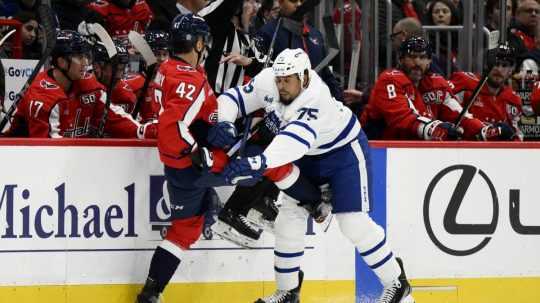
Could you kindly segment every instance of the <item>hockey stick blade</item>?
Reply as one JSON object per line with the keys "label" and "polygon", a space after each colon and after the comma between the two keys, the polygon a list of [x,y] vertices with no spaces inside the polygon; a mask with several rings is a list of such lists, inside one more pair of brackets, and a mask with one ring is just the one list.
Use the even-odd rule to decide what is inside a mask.
{"label": "hockey stick blade", "polygon": [[137,50],[141,55],[145,61],[147,66],[146,71],[146,77],[142,89],[140,96],[138,97],[132,113],[132,118],[136,119],[145,97],[149,86],[151,82],[155,76],[157,69],[157,59],[154,54],[151,48],[146,41],[142,35],[134,31],[130,31],[128,37],[131,43]]}
{"label": "hockey stick blade", "polygon": [[97,137],[101,139],[104,135],[105,124],[107,120],[111,102],[111,97],[112,93],[115,83],[115,77],[117,66],[117,52],[116,47],[112,39],[108,33],[105,29],[101,24],[95,23],[92,27],[93,34],[95,34],[104,46],[107,52],[109,59],[111,60],[112,70],[110,82],[107,88],[107,92],[105,104],[102,116],[100,122],[98,126]]}
{"label": "hockey stick blade", "polygon": [[47,1],[43,1],[42,4],[37,7],[37,11],[44,34],[44,44],[45,44],[41,58],[30,75],[3,118],[0,122],[0,133],[3,131],[7,124],[12,118],[19,103],[47,60],[48,60],[56,44],[56,31],[54,25],[54,14],[49,3],[47,5]]}
{"label": "hockey stick blade", "polygon": [[103,44],[106,49],[109,58],[113,58],[117,53],[117,51],[114,43],[112,39],[108,33],[102,25],[98,23],[93,23],[92,26],[93,32],[99,39]]}
{"label": "hockey stick blade", "polygon": [[[491,70],[485,71],[482,75],[481,79],[473,91],[473,93],[467,102],[463,107],[454,124],[457,128],[460,125],[471,107],[474,104],[482,89],[487,82],[488,77]],[[488,36],[488,51],[496,48],[499,46],[498,41],[500,36],[499,31],[491,31]]]}
{"label": "hockey stick blade", "polygon": [[149,66],[157,63],[157,59],[147,42],[142,35],[134,31],[130,31],[128,35],[129,40],[133,46],[141,55],[145,61],[148,67]]}

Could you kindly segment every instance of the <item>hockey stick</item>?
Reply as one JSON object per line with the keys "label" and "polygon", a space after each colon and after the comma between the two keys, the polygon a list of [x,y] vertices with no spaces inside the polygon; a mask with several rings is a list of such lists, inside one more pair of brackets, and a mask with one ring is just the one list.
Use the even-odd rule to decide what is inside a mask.
{"label": "hockey stick", "polygon": [[37,8],[37,12],[40,19],[40,24],[43,28],[45,37],[44,42],[45,44],[42,55],[37,64],[20,91],[16,96],[14,102],[13,102],[3,118],[0,122],[0,132],[3,131],[8,122],[10,122],[14,114],[19,103],[47,60],[48,60],[56,44],[56,32],[53,18],[54,14],[51,8],[49,1],[42,1],[40,5]]}
{"label": "hockey stick", "polygon": [[7,39],[16,32],[16,29],[14,29],[10,31],[5,35],[4,36],[0,41],[0,46],[2,46]]}
{"label": "hockey stick", "polygon": [[[488,70],[486,69],[483,73],[481,78],[479,82],[473,91],[473,93],[469,99],[467,103],[465,103],[454,124],[456,128],[460,125],[473,104],[474,104],[480,93],[483,88],[487,82],[490,73],[493,67]],[[491,31],[488,36],[488,50],[494,49],[498,47],[499,33],[498,31]]]}
{"label": "hockey stick", "polygon": [[104,134],[105,125],[108,117],[108,113],[110,109],[111,99],[112,92],[115,84],[115,77],[117,66],[117,59],[118,59],[116,47],[112,39],[107,32],[103,26],[98,23],[94,23],[92,27],[93,34],[95,34],[103,44],[107,52],[109,58],[111,62],[112,69],[110,82],[107,88],[106,102],[104,107],[103,114],[98,127],[97,136],[98,138],[102,138]]}
{"label": "hockey stick", "polygon": [[[246,144],[248,139],[249,139],[249,135],[253,118],[249,114],[246,118],[244,130],[242,138],[240,144],[238,153],[238,157],[243,157]],[[277,21],[276,27],[273,34],[271,42],[268,49],[265,62],[262,68],[266,68],[269,66],[271,58],[273,54],[275,41],[282,22],[282,16]]]}
{"label": "hockey stick", "polygon": [[155,75],[157,71],[157,60],[155,56],[147,42],[142,35],[134,31],[130,31],[128,35],[129,40],[133,46],[137,49],[145,61],[147,66],[145,73],[146,73],[146,77],[142,88],[141,93],[138,97],[132,113],[132,118],[136,119],[141,106],[144,101],[149,86]]}

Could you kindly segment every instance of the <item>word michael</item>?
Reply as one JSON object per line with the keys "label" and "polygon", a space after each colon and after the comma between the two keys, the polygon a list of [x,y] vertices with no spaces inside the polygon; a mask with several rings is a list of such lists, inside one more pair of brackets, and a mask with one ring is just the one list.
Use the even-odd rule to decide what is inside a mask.
{"label": "word michael", "polygon": [[[40,202],[39,204],[34,200],[29,200],[31,196],[30,190],[22,189],[16,184],[9,184],[4,186],[0,199],[0,211],[5,211],[5,221],[0,219],[8,224],[5,230],[0,230],[0,238],[32,238],[36,236],[40,238],[100,238],[104,236],[115,238],[122,236],[127,237],[137,237],[134,224],[135,216],[134,212],[135,188],[133,183],[123,189],[127,192],[127,210],[119,205],[113,204],[106,208],[95,204],[90,204],[84,208],[72,204],[66,203],[65,190],[65,182],[54,189],[57,193],[55,201]],[[55,223],[43,225],[44,222]],[[66,226],[66,222],[70,222],[70,226]]]}

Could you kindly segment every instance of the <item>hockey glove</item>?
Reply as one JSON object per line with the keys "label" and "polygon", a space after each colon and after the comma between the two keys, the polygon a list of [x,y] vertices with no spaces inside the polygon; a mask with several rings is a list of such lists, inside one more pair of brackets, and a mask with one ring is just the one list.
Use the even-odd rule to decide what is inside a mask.
{"label": "hockey glove", "polygon": [[453,123],[445,122],[438,120],[434,120],[423,126],[422,132],[422,136],[425,140],[438,141],[453,140],[457,140],[461,138],[464,132],[461,127],[456,127]]}
{"label": "hockey glove", "polygon": [[219,122],[211,128],[208,133],[207,140],[211,145],[220,148],[226,149],[233,145],[236,141],[237,133],[236,129],[233,123],[229,122]]}
{"label": "hockey glove", "polygon": [[229,185],[250,186],[255,185],[258,181],[262,179],[264,172],[266,168],[266,160],[265,156],[261,154],[261,155],[250,157],[240,158],[229,163],[225,168],[223,172],[226,181]]}
{"label": "hockey glove", "polygon": [[304,204],[300,203],[299,205],[305,208],[313,218],[316,223],[321,223],[326,220],[327,216],[331,214],[333,208],[331,204],[332,194],[328,183],[320,186],[321,194],[321,199],[314,204],[307,204],[309,203]]}
{"label": "hockey glove", "polygon": [[506,123],[502,122],[498,122],[493,125],[488,125],[482,128],[480,132],[477,136],[479,140],[488,141],[508,141],[513,140],[516,134],[515,130],[511,126]]}
{"label": "hockey glove", "polygon": [[157,137],[158,128],[158,124],[154,122],[150,122],[142,125],[138,128],[137,135],[138,139],[156,139]]}

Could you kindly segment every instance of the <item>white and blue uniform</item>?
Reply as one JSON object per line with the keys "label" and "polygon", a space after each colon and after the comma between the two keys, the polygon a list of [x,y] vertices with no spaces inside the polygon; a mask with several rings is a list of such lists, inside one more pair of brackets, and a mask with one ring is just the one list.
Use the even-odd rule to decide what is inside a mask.
{"label": "white and blue uniform", "polygon": [[[369,196],[367,170],[369,159],[366,138],[355,115],[340,102],[333,99],[328,88],[314,71],[310,71],[310,83],[290,105],[281,104],[272,68],[267,68],[262,71],[247,85],[230,89],[218,98],[219,120],[231,122],[262,108],[275,120],[279,131],[264,152],[268,169],[293,162],[299,167],[302,174],[318,185],[330,183],[334,195],[333,202],[334,212],[365,211],[369,210]],[[355,186],[351,186],[350,179],[358,180]]]}
{"label": "white and blue uniform", "polygon": [[[247,85],[230,89],[218,98],[218,120],[232,122],[257,110],[264,109],[268,120],[275,121],[276,135],[263,153],[266,158],[266,165],[270,168],[293,162],[300,168],[300,173],[318,186],[329,182],[332,193],[332,207],[342,232],[355,246],[368,265],[373,269],[384,285],[390,283],[398,277],[400,270],[386,242],[385,231],[366,214],[369,209],[369,187],[368,176],[370,169],[367,139],[356,117],[341,103],[332,98],[328,88],[313,70],[309,70],[309,85],[288,105],[281,103],[276,83],[273,68],[266,68]],[[307,211],[286,195],[282,195],[282,204],[275,222],[275,271],[278,290],[289,290],[297,287],[300,262],[304,252],[304,239],[308,215]]]}

